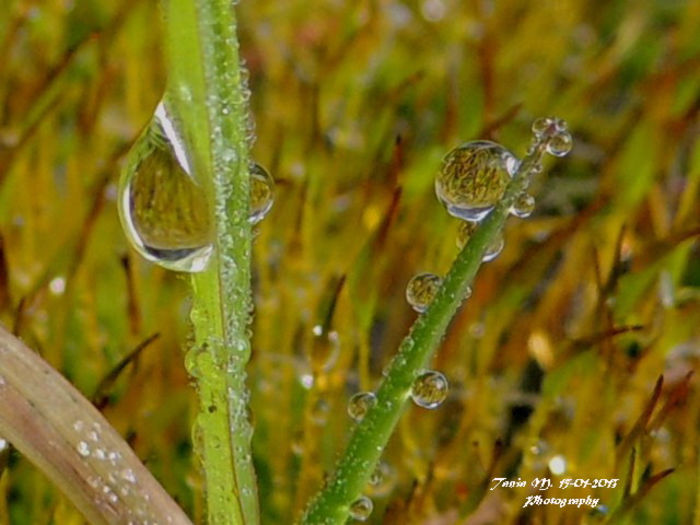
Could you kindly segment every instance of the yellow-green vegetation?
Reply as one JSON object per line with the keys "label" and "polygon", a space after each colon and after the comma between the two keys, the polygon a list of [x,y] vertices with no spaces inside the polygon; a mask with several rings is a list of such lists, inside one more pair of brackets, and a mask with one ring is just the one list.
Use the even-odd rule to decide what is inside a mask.
{"label": "yellow-green vegetation", "polygon": [[[160,5],[146,0],[7,0],[0,9],[0,322],[89,397],[195,523],[216,522],[215,510],[237,509],[230,522],[255,522],[257,489],[261,523],[292,523],[306,513],[317,521],[350,513],[371,523],[690,523],[700,517],[700,397],[694,372],[700,362],[699,194],[700,4],[690,1],[459,2],[455,0],[326,2],[243,0],[235,9],[240,47],[228,49],[233,31],[223,1],[180,0]],[[117,182],[131,146],[150,120],[168,85],[198,167],[248,187],[247,152],[236,151],[237,164],[219,165],[226,142],[242,145],[241,115],[217,105],[229,97],[242,108],[248,93],[230,93],[238,85],[237,52],[246,62],[257,138],[249,158],[269,170],[276,182],[274,207],[253,230],[251,273],[243,265],[228,274],[222,252],[245,261],[250,240],[247,200],[241,193],[222,204],[217,180],[203,185],[208,200],[229,212],[230,224],[215,216],[216,231],[231,233],[207,270],[191,279],[149,263],[128,246],[117,215]],[[404,384],[375,391],[417,315],[406,302],[405,286],[417,273],[434,272],[465,293],[475,264],[454,266],[460,229],[465,253],[483,254],[508,210],[502,205],[473,233],[448,214],[434,193],[444,155],[467,140],[493,140],[523,159],[535,118],[552,115],[566,120],[575,147],[566,158],[547,157],[527,190],[536,200],[531,216],[506,220],[503,251],[479,270],[444,339],[420,322],[413,331],[438,348],[426,368],[443,373],[449,384],[447,399],[431,411],[413,404]],[[37,467],[4,443],[0,461],[0,524],[82,523],[85,519]],[[496,477],[553,480],[546,497],[599,498],[601,506],[524,505],[533,488],[491,488]],[[205,499],[204,484],[230,498],[228,474],[212,433],[225,440],[231,416],[235,425],[229,452],[239,498],[218,505]],[[422,318],[446,320],[460,299],[442,291]],[[192,12],[167,10],[178,5],[196,9],[213,37],[192,45]],[[359,391],[378,393],[357,422],[347,414],[348,400]],[[566,479],[620,479],[615,488],[558,487]],[[258,487],[244,479],[250,475],[245,423],[250,418],[254,428],[252,456]],[[360,485],[366,498],[347,503],[337,479]],[[334,475],[335,465],[348,443],[362,457]],[[254,306],[250,348],[246,340],[248,278]],[[390,418],[401,396],[408,402],[392,435]],[[250,393],[250,414],[244,411],[243,364]],[[368,443],[381,445],[391,435],[385,451],[366,450]],[[191,71],[201,58],[204,75]],[[230,363],[226,348],[240,352]],[[382,455],[374,476],[370,463]]]}

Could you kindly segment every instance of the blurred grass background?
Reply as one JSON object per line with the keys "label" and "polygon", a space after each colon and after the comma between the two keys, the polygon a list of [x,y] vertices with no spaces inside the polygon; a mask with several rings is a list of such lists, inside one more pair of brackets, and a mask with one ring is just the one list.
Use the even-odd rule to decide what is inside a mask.
{"label": "blurred grass background", "polygon": [[[372,523],[599,523],[621,507],[630,523],[700,523],[700,400],[696,378],[687,376],[700,362],[700,260],[698,256],[700,173],[698,110],[700,106],[700,2],[676,0],[507,2],[438,0],[258,1],[238,5],[242,54],[247,60],[258,139],[252,154],[278,180],[275,206],[258,228],[254,248],[255,315],[250,373],[255,453],[265,523],[291,523],[331,468],[349,430],[346,401],[355,391],[373,389],[415,316],[404,300],[404,284],[418,271],[446,272],[456,252],[456,223],[434,197],[433,178],[443,154],[465,140],[490,137],[522,156],[529,142],[529,125],[537,116],[554,115],[567,120],[576,144],[569,157],[550,162],[533,186],[538,208],[530,219],[508,221],[505,252],[479,272],[472,296],[455,319],[434,364],[452,382],[449,400],[435,412],[409,407],[385,455],[391,476],[374,490]],[[5,0],[0,11],[0,319],[91,397],[196,522],[204,520],[201,479],[189,440],[196,402],[182,363],[189,330],[186,279],[142,261],[127,245],[115,213],[116,183],[124,155],[156,106],[165,84],[159,8],[148,0]],[[0,524],[83,523],[76,511],[26,460],[5,450],[0,461]],[[620,488],[551,490],[553,497],[599,497],[604,509],[544,507],[521,509],[528,489],[487,490],[492,477],[621,478]],[[653,417],[638,424],[661,373],[665,380]],[[135,356],[113,384],[102,382],[134,348]],[[566,472],[558,476],[547,470],[551,458],[565,459]],[[676,469],[653,486],[655,473]]]}

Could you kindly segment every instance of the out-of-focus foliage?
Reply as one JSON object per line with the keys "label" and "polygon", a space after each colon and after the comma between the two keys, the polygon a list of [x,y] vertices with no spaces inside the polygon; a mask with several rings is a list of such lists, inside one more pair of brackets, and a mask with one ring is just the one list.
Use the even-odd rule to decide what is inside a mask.
{"label": "out-of-focus foliage", "polygon": [[[345,410],[349,396],[374,387],[415,315],[404,299],[404,284],[418,271],[445,272],[456,253],[456,226],[434,197],[433,178],[442,156],[461,141],[491,137],[523,155],[533,118],[552,114],[567,120],[576,144],[570,157],[550,163],[533,187],[538,209],[528,220],[510,219],[503,253],[479,272],[473,294],[453,323],[434,365],[452,382],[448,402],[435,411],[410,407],[384,456],[394,474],[374,497],[373,523],[598,522],[605,517],[574,507],[521,508],[529,489],[487,489],[492,477],[621,478],[620,489],[551,489],[549,497],[599,497],[610,513],[623,508],[632,523],[687,523],[700,508],[698,491],[700,412],[697,378],[685,379],[700,361],[700,267],[698,254],[700,173],[698,111],[700,104],[700,3],[689,1],[397,1],[258,1],[239,4],[241,50],[248,64],[258,139],[252,154],[278,180],[275,208],[259,226],[254,248],[255,315],[250,385],[256,434],[254,444],[265,523],[290,523],[331,468],[352,423]],[[0,318],[89,396],[123,357],[154,333],[161,336],[143,348],[116,381],[99,389],[106,416],[195,520],[202,521],[201,477],[191,452],[190,427],[195,401],[184,370],[181,347],[188,341],[186,283],[177,275],[145,263],[128,248],[115,212],[116,182],[125,152],[149,118],[164,88],[160,12],[154,2],[142,0],[6,0],[0,7]],[[0,523],[81,523],[81,518],[32,466],[13,452],[0,479]],[[652,416],[640,421],[661,373],[665,382]],[[546,467],[555,455],[565,458],[566,473],[555,476]],[[653,476],[671,467],[676,470],[646,491]]]}

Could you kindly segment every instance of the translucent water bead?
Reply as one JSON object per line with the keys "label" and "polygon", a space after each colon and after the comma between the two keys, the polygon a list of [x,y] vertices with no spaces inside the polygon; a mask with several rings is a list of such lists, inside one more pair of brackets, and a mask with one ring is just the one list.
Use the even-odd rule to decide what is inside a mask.
{"label": "translucent water bead", "polygon": [[[478,226],[478,224],[466,221],[461,221],[457,233],[457,245],[460,250],[463,249],[467,242]],[[494,260],[502,251],[504,247],[504,238],[500,232],[492,241],[487,248],[482,258],[482,262],[488,262]]]}
{"label": "translucent water bead", "polygon": [[568,154],[572,150],[573,140],[567,128],[566,122],[561,119],[550,117],[536,119],[532,125],[532,130],[537,139],[547,138],[546,151],[553,156],[562,157]]}
{"label": "translucent water bead", "polygon": [[446,398],[448,393],[449,387],[448,381],[442,373],[435,371],[426,371],[419,375],[415,380],[412,386],[410,395],[413,401],[419,406],[429,409],[433,409],[441,405]]}
{"label": "translucent water bead", "polygon": [[176,132],[173,122],[162,103],[158,106],[150,124],[134,144],[120,179],[118,207],[122,224],[126,234],[133,247],[145,258],[169,269],[188,272],[202,271],[206,266],[212,251],[213,227],[204,191],[192,176],[189,162],[181,139]]}
{"label": "translucent water bead", "polygon": [[373,503],[371,499],[366,496],[361,496],[350,505],[349,511],[350,517],[358,521],[366,521],[372,513],[373,509]]}
{"label": "translucent water bead", "polygon": [[394,468],[389,464],[381,460],[377,465],[369,480],[369,490],[372,495],[378,497],[384,496],[391,492],[395,484],[397,474]]}
{"label": "translucent water bead", "polygon": [[414,276],[407,285],[406,292],[406,299],[413,309],[420,313],[424,312],[428,307],[436,295],[442,283],[442,279],[437,275],[430,273],[421,273]]}
{"label": "translucent water bead", "polygon": [[371,392],[359,392],[352,396],[349,401],[347,410],[349,415],[354,421],[358,422],[363,419],[370,408],[376,404],[377,400],[375,394]]}
{"label": "translucent water bead", "polygon": [[533,196],[526,193],[522,193],[517,196],[515,201],[510,209],[510,213],[515,216],[521,218],[526,218],[530,216],[533,212],[535,208],[535,200]]}
{"label": "translucent water bead", "polygon": [[[175,121],[168,112],[165,104],[161,102],[158,106],[151,122],[134,144],[120,178],[118,208],[123,228],[132,246],[145,258],[171,270],[187,272],[198,272],[205,269],[213,250],[214,230],[212,218],[204,190],[193,175],[189,158]],[[258,223],[271,208],[273,200],[274,180],[261,166],[251,162],[251,196],[249,222]]]}
{"label": "translucent water bead", "polygon": [[274,200],[274,180],[267,170],[256,163],[251,163],[249,167],[250,181],[250,199],[249,222],[252,224],[257,224],[265,217],[272,207]]}
{"label": "translucent water bead", "polygon": [[465,220],[478,222],[482,220],[494,207],[503,196],[508,183],[515,174],[519,165],[519,160],[509,151],[499,144],[489,141],[480,140],[466,143],[450,151],[444,158],[435,182],[436,194],[451,215]]}

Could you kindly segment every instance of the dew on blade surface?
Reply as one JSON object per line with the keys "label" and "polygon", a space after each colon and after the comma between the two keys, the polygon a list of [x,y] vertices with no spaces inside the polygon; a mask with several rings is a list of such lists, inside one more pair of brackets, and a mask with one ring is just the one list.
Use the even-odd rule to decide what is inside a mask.
{"label": "dew on blade surface", "polygon": [[376,404],[377,400],[375,394],[371,392],[359,392],[352,396],[349,401],[347,410],[349,415],[354,421],[358,422],[363,419],[370,408]]}
{"label": "dew on blade surface", "polygon": [[441,372],[435,371],[426,371],[419,375],[415,380],[412,386],[410,394],[412,399],[418,406],[429,409],[434,409],[441,405],[446,398],[449,390],[449,385],[447,379]]}
{"label": "dew on blade surface", "polygon": [[491,141],[479,140],[464,144],[452,150],[445,156],[435,181],[436,194],[451,215],[465,220],[478,222],[485,218],[503,196],[507,185],[518,169],[519,161],[512,153],[502,146]]}
{"label": "dew on blade surface", "polygon": [[120,179],[118,205],[121,221],[127,237],[135,250],[145,258],[171,270],[190,272],[202,271],[206,266],[212,252],[213,226],[204,190],[193,177],[183,143],[179,136],[163,102],[158,105],[152,121],[133,146]]}
{"label": "dew on blade surface", "polygon": [[489,262],[493,260],[498,257],[502,251],[505,243],[502,233],[499,232],[490,243],[487,247],[482,258],[482,262]]}
{"label": "dew on blade surface", "polygon": [[256,224],[264,218],[272,207],[274,200],[274,180],[267,170],[257,163],[251,162],[249,167],[250,179],[250,202],[249,223]]}
{"label": "dew on blade surface", "polygon": [[535,208],[535,201],[534,197],[524,192],[517,196],[515,201],[510,209],[510,213],[515,216],[519,218],[526,218],[530,216],[533,212]]}
{"label": "dew on blade surface", "polygon": [[373,509],[373,503],[371,499],[366,496],[362,496],[350,504],[349,513],[350,517],[358,521],[366,521],[372,513]]}
{"label": "dew on blade surface", "polygon": [[413,277],[407,285],[406,292],[406,299],[409,304],[416,311],[420,313],[424,312],[428,307],[436,295],[442,283],[442,279],[437,275],[430,273],[420,273]]}

